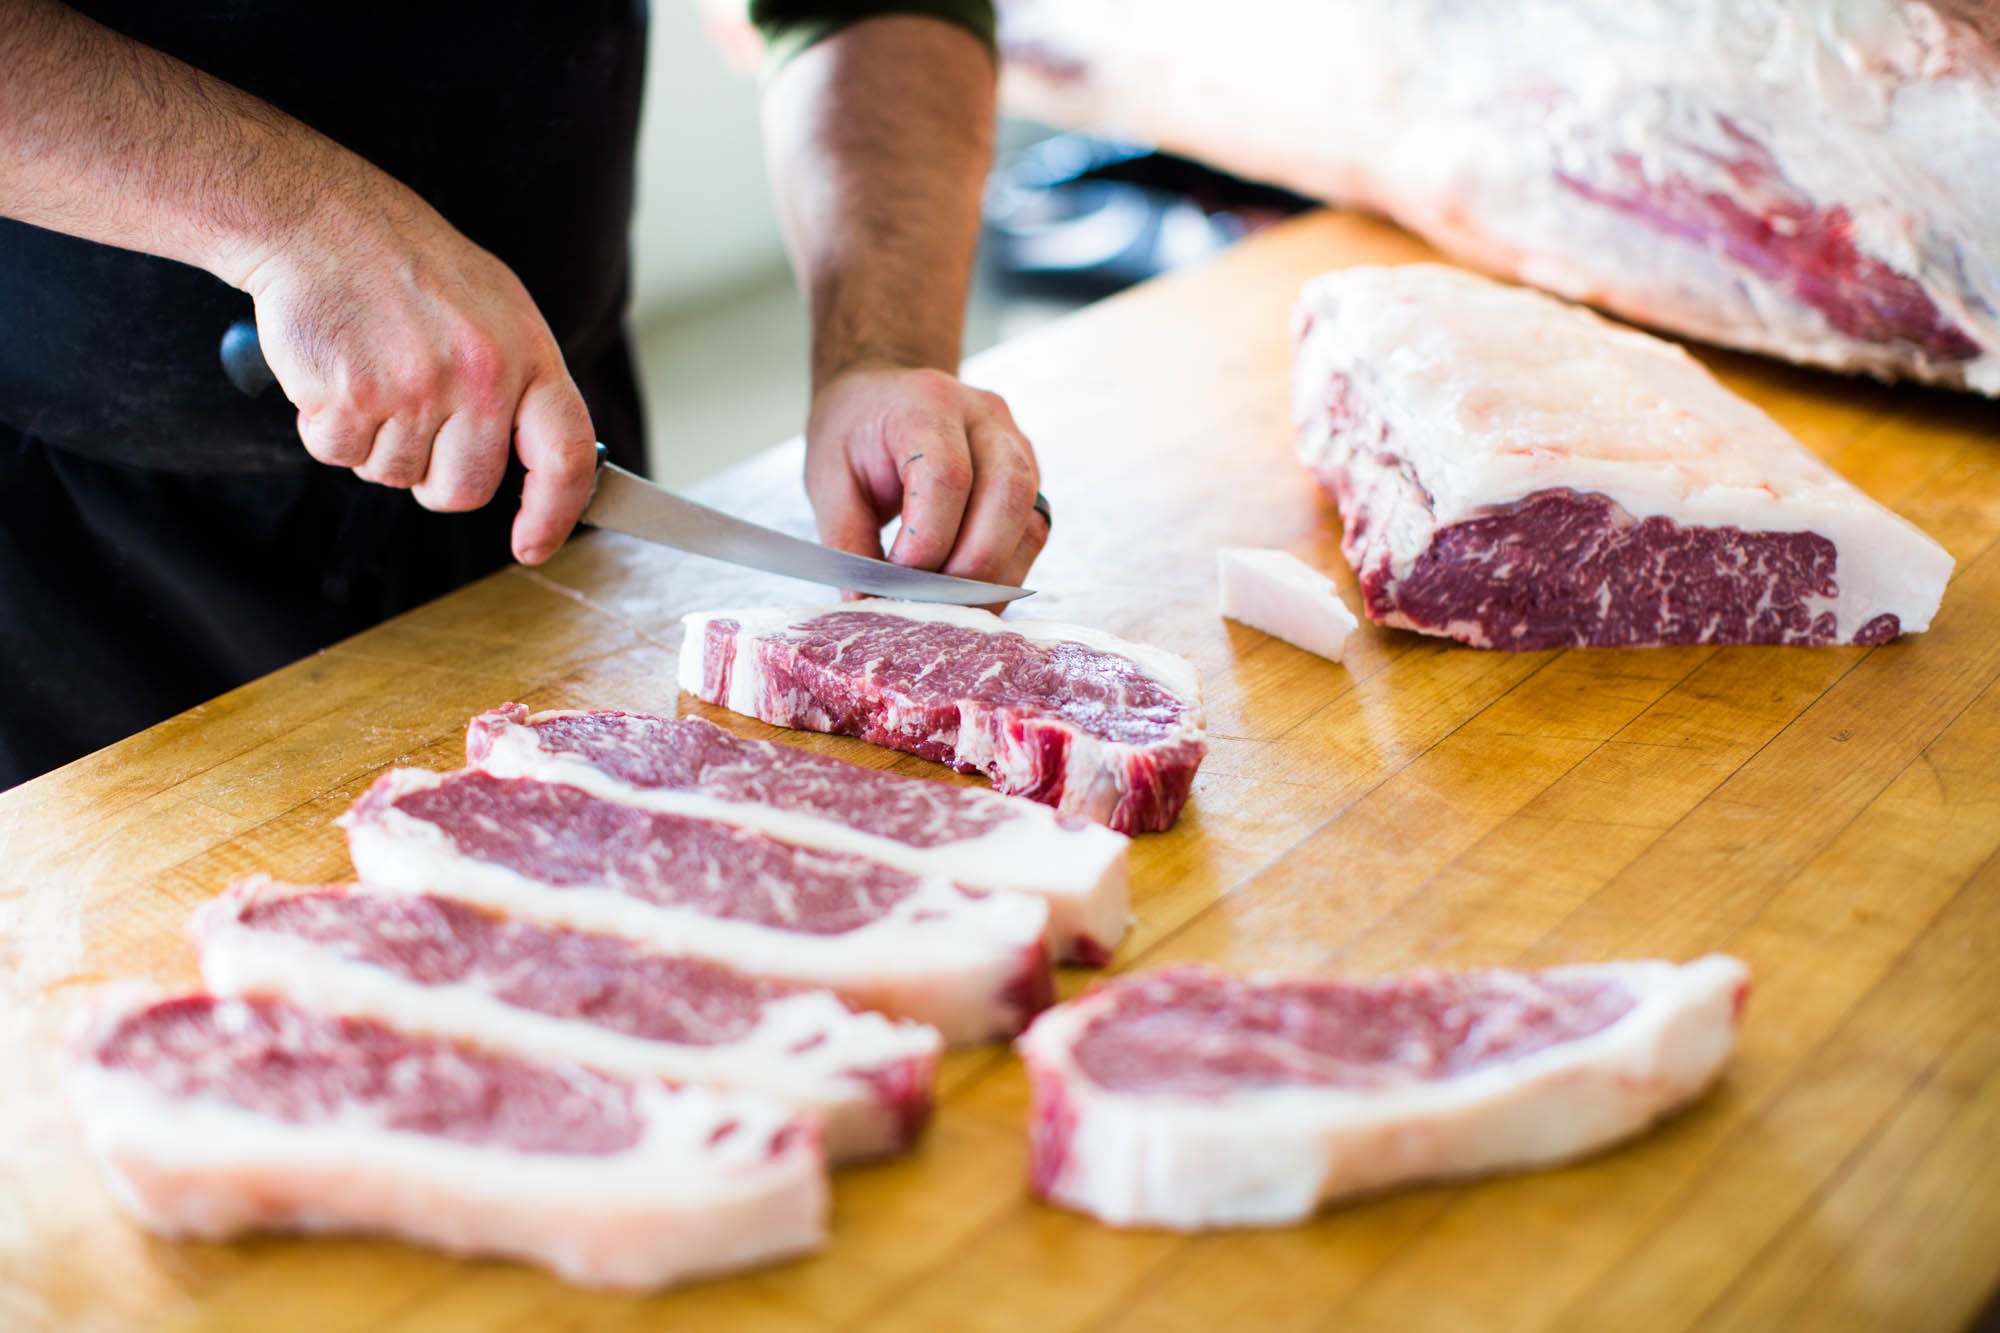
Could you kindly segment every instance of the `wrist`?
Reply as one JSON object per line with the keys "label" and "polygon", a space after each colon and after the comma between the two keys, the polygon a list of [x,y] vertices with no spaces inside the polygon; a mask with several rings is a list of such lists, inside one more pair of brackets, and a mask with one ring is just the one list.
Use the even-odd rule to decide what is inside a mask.
{"label": "wrist", "polygon": [[816,396],[830,385],[858,374],[890,374],[914,371],[932,371],[955,377],[960,357],[958,347],[925,346],[916,341],[905,342],[883,339],[863,342],[845,341],[837,347],[824,349],[816,344],[812,356],[812,393]]}
{"label": "wrist", "polygon": [[254,176],[208,223],[212,244],[201,265],[215,277],[255,296],[287,270],[352,248],[353,241],[384,225],[386,193],[403,187],[353,153],[301,126],[295,142],[271,145],[267,160],[284,165]]}

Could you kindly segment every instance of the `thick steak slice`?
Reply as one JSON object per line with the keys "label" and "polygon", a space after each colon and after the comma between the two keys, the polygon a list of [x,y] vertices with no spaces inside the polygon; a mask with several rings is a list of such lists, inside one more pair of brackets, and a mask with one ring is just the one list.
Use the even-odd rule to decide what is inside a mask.
{"label": "thick steak slice", "polygon": [[108,998],[77,1033],[70,1086],[76,1115],[121,1207],[143,1226],[166,1236],[218,1239],[255,1229],[381,1232],[463,1255],[507,1256],[542,1265],[579,1284],[640,1289],[814,1250],[824,1239],[827,1187],[817,1128],[810,1115],[760,1096],[613,1078],[564,1063],[538,1062],[411,1034],[375,1022],[318,1015],[277,1001],[223,999],[196,994],[158,1001]]}
{"label": "thick steak slice", "polygon": [[1341,508],[1344,546],[1372,620],[1501,649],[1678,644],[1877,644],[1928,627],[1952,570],[1952,557],[1920,530],[1864,495],[1679,348],[1541,295],[1435,265],[1338,270],[1308,283],[1296,313],[1295,405],[1301,458]]}
{"label": "thick steak slice", "polygon": [[990,777],[995,788],[1128,833],[1164,830],[1178,817],[1206,748],[1198,681],[1191,664],[1171,653],[1082,627],[1035,621],[1007,622],[977,609],[871,600],[824,608],[723,611],[690,615],[680,659],[680,687],[702,699],[778,725],[849,735]]}
{"label": "thick steak slice", "polygon": [[940,1038],[933,1028],[851,1010],[829,991],[748,976],[708,959],[670,953],[629,940],[504,918],[476,906],[433,896],[370,892],[364,885],[290,886],[260,876],[243,881],[196,913],[193,930],[204,980],[214,994],[272,996],[315,1011],[377,1020],[401,1029],[543,1060],[574,1062],[612,1075],[741,1089],[811,1110],[824,1121],[827,1156],[837,1162],[895,1153],[911,1145],[928,1120]]}
{"label": "thick steak slice", "polygon": [[1408,1182],[1539,1166],[1579,1156],[1638,1133],[1699,1094],[1715,1079],[1732,1050],[1749,974],[1739,961],[1718,954],[1684,966],[1649,961],[1570,967],[1541,972],[1424,972],[1372,982],[1235,979],[1205,968],[1175,968],[1109,981],[1043,1015],[1017,1043],[1032,1082],[1031,1177],[1046,1198],[1114,1224],[1184,1229],[1297,1222],[1328,1201]]}
{"label": "thick steak slice", "polygon": [[612,711],[557,711],[534,714],[516,703],[473,718],[467,736],[468,763],[497,776],[541,778],[656,811],[724,818],[800,845],[854,853],[900,869],[981,889],[1029,892],[1048,902],[1050,943],[1058,959],[1096,965],[1106,963],[1128,928],[1126,839],[1097,824],[1062,818],[1043,805],[981,789],[897,776],[788,746],[740,738],[700,718],[675,719]]}
{"label": "thick steak slice", "polygon": [[579,788],[531,779],[502,779],[473,769],[447,775],[396,769],[382,777],[342,820],[359,878],[376,888],[459,898],[519,918],[612,934],[723,963],[754,976],[831,989],[854,1006],[931,1024],[953,1043],[1015,1034],[1052,996],[1043,902],[1027,895],[970,889],[847,853],[800,846],[726,820],[660,813],[597,797]]}

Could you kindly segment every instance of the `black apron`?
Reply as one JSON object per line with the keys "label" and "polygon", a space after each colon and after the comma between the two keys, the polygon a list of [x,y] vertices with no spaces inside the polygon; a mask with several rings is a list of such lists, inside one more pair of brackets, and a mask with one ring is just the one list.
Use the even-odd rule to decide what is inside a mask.
{"label": "black apron", "polygon": [[[0,219],[0,752],[0,786],[10,785],[120,738],[505,564],[519,472],[482,512],[432,515],[408,496],[310,461],[296,437],[295,411],[275,389],[253,401],[223,377],[218,351],[223,330],[252,311],[248,297],[196,269]],[[411,186],[465,234],[512,266],[541,308],[588,403],[598,435],[627,467],[643,464],[641,413],[626,330],[627,242],[645,39],[645,5],[634,0],[514,0],[392,5],[265,0],[210,4],[120,0],[74,5],[100,21],[252,92],[332,137]]]}

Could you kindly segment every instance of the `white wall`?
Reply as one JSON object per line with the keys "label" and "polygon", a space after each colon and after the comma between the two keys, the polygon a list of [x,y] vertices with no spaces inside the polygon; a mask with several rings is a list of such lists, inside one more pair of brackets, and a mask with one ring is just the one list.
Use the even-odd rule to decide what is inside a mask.
{"label": "white wall", "polygon": [[637,218],[634,225],[635,321],[640,326],[713,299],[733,288],[780,271],[784,262],[781,239],[764,174],[758,120],[757,81],[730,72],[708,42],[691,0],[653,0],[646,94],[639,153]]}

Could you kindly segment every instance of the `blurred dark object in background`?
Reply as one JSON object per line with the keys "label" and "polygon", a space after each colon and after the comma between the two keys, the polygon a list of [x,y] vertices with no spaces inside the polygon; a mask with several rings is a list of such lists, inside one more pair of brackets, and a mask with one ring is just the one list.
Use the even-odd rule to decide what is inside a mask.
{"label": "blurred dark object in background", "polygon": [[1049,137],[1020,150],[994,171],[986,194],[981,252],[988,278],[1002,291],[1086,301],[1104,296],[1178,266],[1203,259],[1259,229],[1312,206],[1309,200],[1279,188],[1251,183],[1139,143],[1072,132]]}

